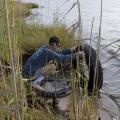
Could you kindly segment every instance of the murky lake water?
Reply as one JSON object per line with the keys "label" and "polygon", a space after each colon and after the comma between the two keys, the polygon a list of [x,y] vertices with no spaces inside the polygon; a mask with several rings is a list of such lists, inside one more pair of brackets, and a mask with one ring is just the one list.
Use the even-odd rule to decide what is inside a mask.
{"label": "murky lake water", "polygon": [[[114,46],[117,44],[120,44],[120,41],[106,48],[104,47],[107,45],[112,42],[117,40],[120,39],[120,0],[103,0],[103,11],[102,30],[101,50],[101,61],[103,66],[104,72],[104,82],[103,91],[109,94],[114,94],[118,96],[119,98],[120,94],[120,52],[119,50],[119,54],[116,59],[115,57],[107,62],[104,62],[109,59],[112,55],[112,52],[114,52],[117,50]],[[31,10],[32,14],[31,16],[27,18],[27,22],[36,22],[36,23],[48,25],[49,24],[54,24],[54,21],[57,16],[59,21],[64,23],[69,27],[77,21],[78,17],[78,10],[76,5],[65,17],[65,15],[70,9],[76,1],[77,0],[22,0],[20,1],[27,2],[33,2],[39,4],[39,8]],[[81,12],[83,31],[83,37],[88,39],[90,35],[90,31],[93,18],[95,19],[94,21],[93,36],[93,40],[97,40],[95,39],[98,35],[99,29],[98,31],[100,20],[100,0],[80,0],[81,4]],[[91,42],[95,45],[97,43]]]}

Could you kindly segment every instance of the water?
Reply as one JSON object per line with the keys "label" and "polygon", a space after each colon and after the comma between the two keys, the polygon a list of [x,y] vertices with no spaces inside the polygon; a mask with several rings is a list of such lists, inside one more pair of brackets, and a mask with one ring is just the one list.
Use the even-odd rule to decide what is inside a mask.
{"label": "water", "polygon": [[[78,17],[78,10],[76,5],[67,15],[63,20],[63,18],[65,14],[66,14],[76,1],[77,0],[51,0],[53,1],[47,0],[22,0],[20,1],[29,2],[34,2],[40,5],[39,9],[33,9],[32,12],[34,16],[34,20],[42,24],[51,24],[53,23],[53,19],[56,15],[58,13],[58,21],[60,21],[64,22],[68,25],[70,26],[77,21]],[[109,3],[107,0],[103,0],[103,15],[102,30],[102,34],[103,38],[109,40],[106,42],[110,42],[109,39],[120,39],[119,34],[120,22],[119,24],[120,18],[119,19],[120,12],[120,7],[119,9],[120,4],[119,0],[113,1],[115,0],[109,0]],[[92,21],[93,17],[95,18],[94,27],[94,34],[98,34],[99,21],[100,13],[100,0],[80,0],[81,4],[81,13],[83,26],[83,30],[85,33],[85,35],[89,37]],[[30,17],[29,18],[30,20]]]}
{"label": "water", "polygon": [[[101,50],[101,60],[104,72],[104,80],[103,91],[109,94],[119,95],[120,91],[120,50],[116,56],[116,58],[112,59],[107,62],[106,62],[113,54],[118,48],[114,47],[115,46],[120,43],[120,41],[115,43],[110,46],[106,48],[104,47],[107,45],[116,40],[120,39],[120,1],[118,0],[103,0],[103,10],[102,27],[102,31]],[[68,28],[78,20],[78,10],[76,5],[65,17],[65,15],[76,2],[75,0],[22,0],[20,1],[27,2],[33,2],[39,4],[39,8],[31,10],[32,14],[31,16],[30,16],[26,19],[28,23],[35,22],[38,24],[42,24],[47,25],[54,24],[54,23],[57,17],[58,21],[66,24]],[[81,15],[82,19],[83,35],[84,38],[89,38],[90,34],[91,26],[93,18],[95,19],[94,22],[93,34],[92,38],[95,42],[91,41],[95,48],[96,42],[97,35],[98,36],[100,21],[100,0],[80,0],[81,4]]]}

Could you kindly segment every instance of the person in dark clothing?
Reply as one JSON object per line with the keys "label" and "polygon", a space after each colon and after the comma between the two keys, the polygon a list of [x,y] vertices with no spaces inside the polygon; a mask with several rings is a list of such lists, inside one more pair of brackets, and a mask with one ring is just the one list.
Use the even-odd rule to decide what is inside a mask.
{"label": "person in dark clothing", "polygon": [[54,66],[51,61],[56,61],[57,63],[61,63],[65,64],[66,63],[70,63],[71,61],[71,59],[75,59],[77,54],[78,55],[82,58],[82,57],[84,53],[80,51],[76,53],[73,53],[71,48],[69,49],[65,49],[61,51],[59,51],[60,45],[60,41],[58,37],[54,36],[53,36],[49,38],[49,42],[48,45],[43,46],[38,49],[27,61],[24,66],[23,71],[23,76],[26,78],[30,78],[34,76],[39,72],[37,71],[41,71],[41,75],[38,76],[42,76],[42,79],[50,74],[51,69],[55,69],[56,68],[52,66]]}

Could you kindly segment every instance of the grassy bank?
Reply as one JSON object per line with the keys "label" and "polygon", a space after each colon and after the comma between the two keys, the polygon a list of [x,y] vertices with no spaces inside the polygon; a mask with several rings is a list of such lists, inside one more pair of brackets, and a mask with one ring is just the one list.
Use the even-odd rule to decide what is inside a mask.
{"label": "grassy bank", "polygon": [[[17,1],[11,1],[11,2],[9,2],[10,7],[12,7],[12,8],[10,8],[10,11],[11,13],[10,14],[12,14],[14,12],[14,16],[16,20],[16,18],[19,18],[22,17],[24,18],[30,15],[31,13],[30,10],[34,8],[38,8],[39,6],[36,4],[35,3],[21,3],[21,2],[17,2]],[[14,8],[14,11],[13,11]],[[10,16],[12,16],[10,15]]]}
{"label": "grassy bank", "polygon": [[30,25],[23,25],[22,28],[22,33],[23,37],[22,42],[22,49],[26,51],[28,51],[33,50],[40,47],[40,46],[48,44],[48,41],[49,37],[53,36],[57,36],[59,37],[61,41],[61,45],[63,48],[70,47],[72,45],[73,41],[75,38],[73,33],[68,31],[63,25],[59,26],[54,26],[56,25],[50,26],[46,26]]}
{"label": "grassy bank", "polygon": [[[22,38],[21,34],[22,34],[21,28],[23,24],[21,23],[25,23],[24,18],[31,14],[30,11],[32,8],[36,8],[40,7],[36,4],[32,3],[22,3],[15,1],[7,1],[7,7],[4,0],[1,0],[0,3],[0,29],[1,33],[0,36],[0,42],[1,46],[0,49],[1,53],[0,55],[4,57],[5,60],[9,61],[8,48],[8,38],[7,23],[9,24],[10,36],[10,37],[12,40],[12,44],[18,45],[19,44],[21,40],[20,35]],[[7,22],[7,18],[6,11],[8,14],[8,20]]]}

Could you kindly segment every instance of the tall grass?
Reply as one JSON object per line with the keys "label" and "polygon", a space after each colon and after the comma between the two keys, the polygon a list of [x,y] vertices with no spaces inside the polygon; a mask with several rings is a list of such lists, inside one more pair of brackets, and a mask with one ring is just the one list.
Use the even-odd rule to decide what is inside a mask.
{"label": "tall grass", "polygon": [[[9,73],[6,73],[6,70],[2,68],[1,70],[0,83],[0,116],[2,120],[6,119],[9,120],[13,119],[14,120],[18,119],[21,120],[27,120],[31,119],[36,120],[56,120],[58,119],[54,113],[46,103],[45,101],[44,103],[45,109],[42,107],[38,105],[39,109],[39,110],[34,108],[34,106],[31,110],[28,106],[26,96],[30,93],[26,93],[26,88],[25,90],[24,82],[22,76],[22,54],[28,53],[32,51],[34,51],[41,46],[48,43],[48,40],[50,36],[58,36],[60,39],[62,48],[66,48],[72,46],[73,43],[74,45],[74,40],[76,39],[74,33],[67,30],[67,28],[63,25],[59,24],[50,26],[26,24],[24,20],[25,17],[30,14],[30,8],[37,7],[39,7],[37,5],[33,4],[22,4],[18,2],[12,1],[14,2],[11,2],[7,0],[1,0],[0,2],[2,6],[0,6],[1,7],[0,12],[2,16],[0,18],[0,31],[1,29],[0,38],[0,55],[4,58],[2,59],[6,60],[9,65],[11,69]],[[95,97],[91,97],[93,98],[88,97],[87,92],[84,93],[86,94],[81,93],[81,90],[78,81],[80,80],[80,76],[79,77],[71,76],[72,81],[73,79],[72,89],[72,93],[70,96],[70,104],[68,108],[69,112],[68,116],[70,120],[93,120],[96,118],[97,114],[97,108],[98,107],[93,104],[97,104],[97,98]],[[82,26],[79,26],[79,35],[81,41],[82,38]],[[39,98],[35,97],[35,93],[30,89],[34,99],[35,100],[37,99],[42,100],[42,98]],[[79,25],[81,21],[80,14],[79,15]],[[87,86],[86,86],[84,91],[88,91],[87,90]],[[80,7],[78,4],[78,9],[80,9]],[[78,83],[76,88],[76,82]],[[78,75],[80,75],[81,74],[79,72]],[[78,45],[80,44],[79,40]],[[79,5],[79,0],[78,3]]]}
{"label": "tall grass", "polygon": [[23,37],[21,41],[22,41],[22,49],[26,51],[34,50],[34,49],[38,48],[43,45],[48,44],[48,41],[49,37],[53,36],[57,36],[59,37],[61,42],[61,46],[64,48],[69,47],[72,45],[73,41],[75,38],[73,33],[68,31],[65,27],[65,26],[62,25],[58,26],[54,25],[56,26],[52,25],[54,26],[45,26],[33,25],[29,25],[29,26],[24,24],[23,26],[22,24],[22,33]]}
{"label": "tall grass", "polygon": [[[80,93],[81,90],[78,89],[80,89],[79,87],[79,83],[78,83],[77,88],[74,82],[73,85],[72,83],[73,87],[72,94],[70,98],[71,102],[70,106],[69,107],[69,118],[73,120],[94,120],[99,119],[98,116],[98,105],[97,100],[98,102],[98,95],[99,97],[98,92],[96,98],[93,94],[93,96],[89,97],[88,95],[88,91],[87,88],[88,82],[86,78],[83,78],[85,86],[83,92],[84,90],[84,93]],[[100,48],[101,32],[102,16],[102,0],[101,1],[101,11],[99,33],[99,37],[97,49],[97,57],[96,64],[95,77],[99,75],[97,68],[98,70],[98,63],[97,63],[99,60]],[[82,30],[81,15],[80,6],[80,2],[81,1],[77,0],[78,12],[79,12],[78,19],[79,26],[78,29],[79,36],[78,37],[79,41],[78,42],[78,46],[79,46],[81,42],[82,47],[84,43],[84,42],[82,38]],[[80,62],[82,63],[80,66],[79,59],[78,57],[77,60],[77,70],[79,71],[84,71],[86,69],[85,66],[85,59],[82,61]],[[93,20],[91,29],[91,33],[90,38],[91,40],[93,26],[94,18]],[[94,90],[97,86],[98,85],[94,83]],[[80,78],[75,78],[76,81],[78,79],[78,81],[80,80]],[[78,93],[76,96],[76,92],[78,91]],[[90,64],[90,59],[89,62]],[[83,72],[79,72],[81,73]],[[92,93],[94,94],[94,92]],[[90,42],[91,44],[91,41]]]}
{"label": "tall grass", "polygon": [[[16,2],[11,2],[7,0],[0,1],[1,5],[4,5],[0,8],[2,8],[0,12],[2,16],[1,15],[0,22],[0,30],[1,28],[0,41],[1,46],[0,49],[0,54],[4,60],[6,60],[11,70],[7,74],[5,69],[1,68],[0,81],[0,119],[5,120],[3,119],[12,120],[10,119],[17,120],[25,120],[29,119],[42,120],[56,120],[58,119],[51,111],[49,107],[48,106],[46,111],[42,107],[40,110],[34,109],[35,108],[31,109],[27,106],[26,94],[25,89],[24,82],[22,79],[22,64],[21,60],[23,51],[26,52],[37,49],[39,47],[44,44],[47,44],[48,38],[53,35],[57,35],[61,40],[61,44],[65,47],[70,46],[73,39],[74,39],[74,35],[71,33],[69,33],[67,29],[63,26],[58,26],[60,27],[54,26],[42,26],[26,25],[26,24],[23,17],[30,13],[29,12],[30,7],[27,3],[27,10],[23,4],[20,4]],[[4,65],[4,62],[0,64]],[[66,41],[70,41],[69,43]]]}

